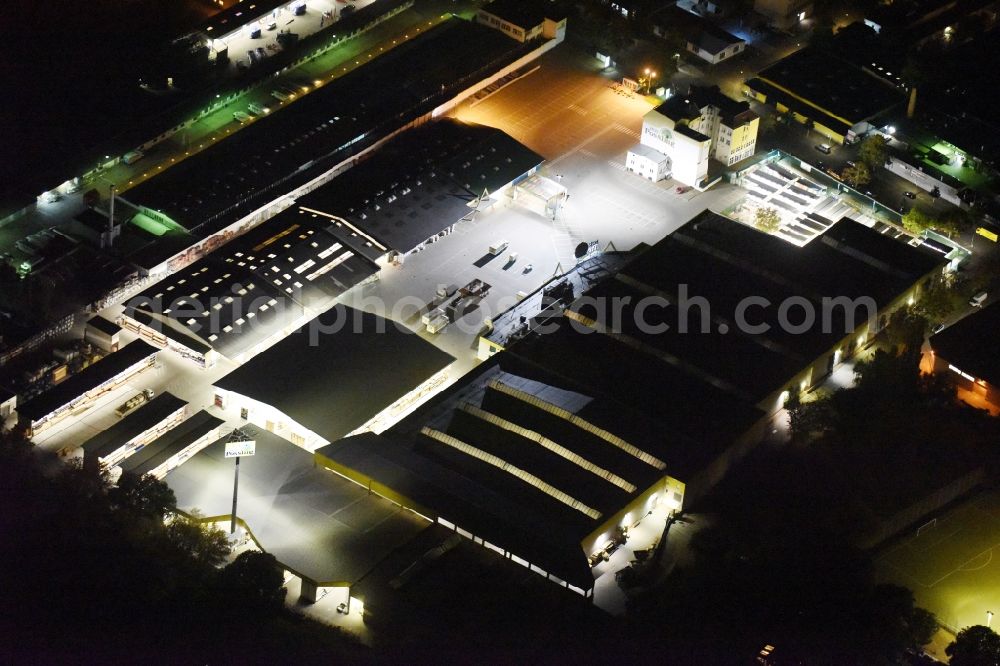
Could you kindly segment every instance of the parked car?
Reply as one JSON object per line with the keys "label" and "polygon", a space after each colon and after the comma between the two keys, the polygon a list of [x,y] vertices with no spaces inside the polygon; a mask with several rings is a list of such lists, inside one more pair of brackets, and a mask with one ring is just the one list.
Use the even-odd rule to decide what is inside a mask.
{"label": "parked car", "polygon": [[271,91],[270,95],[281,102],[286,102],[292,98],[284,91],[277,89]]}
{"label": "parked car", "polygon": [[946,324],[942,323],[938,323],[932,328],[931,333],[935,335],[943,330],[946,326]]}
{"label": "parked car", "polygon": [[237,111],[233,113],[233,115],[235,120],[242,124],[249,122],[253,118],[248,114],[241,111]]}

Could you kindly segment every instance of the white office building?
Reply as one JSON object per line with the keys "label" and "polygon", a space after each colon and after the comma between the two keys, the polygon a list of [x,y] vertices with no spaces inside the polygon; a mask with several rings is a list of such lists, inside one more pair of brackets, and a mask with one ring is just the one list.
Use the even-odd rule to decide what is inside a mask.
{"label": "white office building", "polygon": [[676,95],[645,115],[639,144],[629,150],[626,161],[626,169],[655,182],[671,176],[682,184],[701,188],[707,186],[708,162],[709,156],[728,166],[754,155],[759,118],[749,107],[749,103],[728,99],[715,87],[692,87],[686,95]]}

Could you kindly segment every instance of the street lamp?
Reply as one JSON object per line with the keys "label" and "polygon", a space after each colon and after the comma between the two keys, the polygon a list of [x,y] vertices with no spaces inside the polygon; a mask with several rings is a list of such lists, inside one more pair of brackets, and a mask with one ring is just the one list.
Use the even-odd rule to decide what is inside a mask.
{"label": "street lamp", "polygon": [[645,82],[646,94],[649,94],[651,86],[651,80],[657,77],[657,73],[649,68],[645,68],[644,72],[645,78],[641,80]]}

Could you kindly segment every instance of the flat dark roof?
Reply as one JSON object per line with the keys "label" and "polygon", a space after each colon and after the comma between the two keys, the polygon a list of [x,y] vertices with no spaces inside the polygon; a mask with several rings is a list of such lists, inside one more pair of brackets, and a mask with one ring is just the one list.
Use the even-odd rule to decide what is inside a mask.
{"label": "flat dark roof", "polygon": [[687,125],[677,124],[673,131],[697,141],[706,141],[710,140],[710,137],[698,131],[693,129]]}
{"label": "flat dark roof", "polygon": [[135,340],[67,379],[48,391],[19,406],[19,415],[35,421],[68,404],[85,393],[103,384],[136,364],[157,353],[158,349],[141,340]]}
{"label": "flat dark roof", "polygon": [[309,181],[446,100],[468,85],[469,78],[486,75],[522,55],[530,46],[516,43],[497,31],[465,20],[452,19],[397,47],[274,113],[255,121],[234,136],[213,145],[127,191],[126,196],[131,201],[166,214],[192,233],[194,239],[175,238],[165,243],[161,239],[132,254],[130,259],[142,268],[154,268],[196,240],[211,235],[281,195]]}
{"label": "flat dark roof", "polygon": [[[902,93],[852,64],[813,47],[806,47],[788,56],[760,72],[748,85],[760,81],[789,92],[810,103],[797,102],[804,105],[803,115],[814,118],[819,109],[849,126],[868,119],[905,101]],[[786,103],[791,108],[797,107]]]}
{"label": "flat dark roof", "polygon": [[[940,255],[884,236],[850,219],[841,220],[803,248],[706,211],[639,255],[621,270],[618,277],[597,285],[587,296],[606,299],[631,297],[621,316],[621,332],[644,345],[647,353],[599,340],[567,340],[580,347],[607,346],[609,356],[636,356],[637,363],[671,367],[660,383],[665,386],[673,374],[679,375],[678,396],[670,401],[674,405],[695,398],[680,414],[716,401],[698,391],[719,391],[756,405],[863,323],[864,310],[857,311],[858,320],[848,327],[843,308],[833,308],[826,332],[819,322],[823,298],[871,298],[880,311],[945,262]],[[805,332],[793,334],[780,326],[776,305],[793,298],[808,300],[817,314],[817,324]],[[741,332],[733,319],[738,307],[749,297],[766,298],[773,306],[761,309],[753,322],[765,323],[769,329],[759,335]],[[654,334],[637,325],[633,310],[639,301],[650,293],[663,294],[670,303],[646,309],[642,317],[647,324],[667,324],[670,328]],[[701,331],[702,307],[679,308],[683,292],[689,299],[704,298],[713,318],[709,331]],[[582,300],[570,308],[589,318],[606,319]],[[631,382],[640,388],[635,399],[641,405],[645,383]],[[679,331],[684,312],[689,333]],[[727,323],[727,333],[717,332],[719,322]],[[546,339],[533,344],[551,347]],[[513,349],[514,355],[521,354],[522,344]],[[718,409],[719,414],[730,414],[730,409]]]}
{"label": "flat dark roof", "polygon": [[122,330],[119,325],[99,315],[88,320],[87,325],[92,327],[101,332],[111,336],[118,334]]}
{"label": "flat dark roof", "polygon": [[512,552],[575,586],[587,590],[594,586],[594,580],[581,545],[583,534],[592,523],[585,516],[566,513],[555,519],[548,513],[555,508],[555,501],[543,500],[526,505],[469,476],[414,449],[412,444],[371,433],[365,433],[338,441],[316,451],[317,455],[383,484],[423,507],[435,510],[442,517],[460,526],[486,541]]}
{"label": "flat dark roof", "polygon": [[556,332],[525,338],[513,346],[501,361],[501,366],[509,372],[562,388],[601,398],[590,407],[596,412],[591,418],[608,430],[621,433],[624,439],[646,446],[668,465],[667,472],[682,480],[690,479],[756,423],[763,414],[747,397],[728,391],[659,358],[616,341],[605,335],[584,333],[565,323]]}
{"label": "flat dark roof", "polygon": [[380,147],[376,154],[322,187],[297,200],[301,207],[344,218],[391,248],[404,253],[458,221],[472,210],[469,205],[486,190],[493,192],[520,177],[543,162],[543,158],[498,129],[449,119],[442,119],[409,131]]}
{"label": "flat dark roof", "polygon": [[[346,438],[316,451],[320,464],[324,458],[393,490],[423,508],[585,590],[594,584],[581,542],[603,522],[667,475],[686,480],[692,469],[691,451],[718,454],[718,447],[680,435],[658,406],[634,405],[616,390],[571,381],[543,364],[560,364],[549,355],[534,367],[510,352],[521,349],[525,341],[489,360],[381,435],[365,434]],[[429,434],[426,428],[444,434],[534,476],[594,513],[572,506],[514,472],[486,462]],[[628,452],[596,434],[578,419],[616,435],[643,453],[645,459]],[[586,464],[579,464],[538,443],[537,436],[544,437]],[[589,356],[572,360],[583,370],[599,361]],[[712,407],[723,412],[731,402],[725,400]],[[608,364],[627,360],[606,358]],[[753,419],[761,414],[750,407]]]}
{"label": "flat dark roof", "polygon": [[393,321],[338,304],[292,334],[217,381],[215,385],[272,406],[326,440],[335,441],[363,424],[393,402],[453,361],[452,357]]}
{"label": "flat dark roof", "polygon": [[971,375],[977,379],[983,379],[993,386],[1000,386],[1000,356],[997,352],[998,339],[997,334],[1000,329],[1000,306],[995,302],[982,309],[967,316],[930,338],[930,344],[936,355],[962,371]]}
{"label": "flat dark roof", "polygon": [[107,456],[132,439],[151,429],[177,411],[185,407],[188,403],[168,392],[164,392],[134,411],[125,416],[109,428],[102,431],[82,444],[85,458],[96,460]]}
{"label": "flat dark roof", "polygon": [[156,468],[173,456],[224,423],[224,420],[216,417],[203,410],[198,412],[124,460],[120,465],[123,470],[131,472],[141,476]]}

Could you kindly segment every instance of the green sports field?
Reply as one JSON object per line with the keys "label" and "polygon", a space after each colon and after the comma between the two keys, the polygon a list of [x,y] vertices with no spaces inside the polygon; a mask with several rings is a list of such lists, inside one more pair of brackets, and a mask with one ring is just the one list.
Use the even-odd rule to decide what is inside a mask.
{"label": "green sports field", "polygon": [[[987,610],[1000,615],[1000,489],[978,493],[947,511],[931,522],[905,536],[877,558],[877,574],[880,580],[904,585],[913,590],[918,604],[934,612],[942,623],[953,631],[975,624],[986,624]],[[996,617],[992,625],[994,629],[1000,628],[1000,617]]]}

